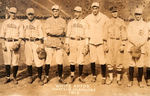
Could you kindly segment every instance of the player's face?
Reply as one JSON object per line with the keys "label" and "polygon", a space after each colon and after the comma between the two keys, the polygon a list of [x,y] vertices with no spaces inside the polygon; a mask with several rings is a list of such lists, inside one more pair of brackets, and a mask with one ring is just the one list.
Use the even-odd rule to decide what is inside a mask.
{"label": "player's face", "polygon": [[135,14],[135,18],[137,21],[141,20],[142,16],[142,14]]}
{"label": "player's face", "polygon": [[115,18],[119,17],[118,16],[118,12],[112,12],[112,16]]}
{"label": "player's face", "polygon": [[80,18],[82,13],[78,11],[74,11],[74,16],[76,19]]}
{"label": "player's face", "polygon": [[32,13],[28,13],[27,16],[29,20],[33,20],[34,18],[34,14]]}
{"label": "player's face", "polygon": [[15,19],[16,17],[16,13],[10,12],[9,11],[9,15],[11,19]]}
{"label": "player's face", "polygon": [[92,7],[92,12],[95,16],[96,15],[99,13],[99,7]]}
{"label": "player's face", "polygon": [[53,16],[55,17],[59,17],[59,15],[60,11],[58,10],[53,10]]}

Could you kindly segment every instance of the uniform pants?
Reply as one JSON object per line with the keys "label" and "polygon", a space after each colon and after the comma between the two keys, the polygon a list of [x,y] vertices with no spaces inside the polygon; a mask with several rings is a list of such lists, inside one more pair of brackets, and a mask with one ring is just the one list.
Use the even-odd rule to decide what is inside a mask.
{"label": "uniform pants", "polygon": [[130,49],[133,45],[132,44],[128,42],[127,53],[127,61],[130,67],[135,67],[133,66],[139,67],[143,67],[144,65],[145,49],[144,50],[145,46],[141,47],[141,52],[142,52],[141,56],[138,60],[134,60],[131,55],[130,53]]}
{"label": "uniform pants", "polygon": [[98,58],[99,65],[100,64],[106,64],[106,60],[104,54],[104,49],[103,44],[97,45],[90,44],[89,46],[90,50],[90,62],[96,62]]}
{"label": "uniform pants", "polygon": [[[47,55],[45,64],[53,64],[52,63],[52,61],[55,55],[56,58],[56,64],[63,64],[63,49],[61,48],[53,48],[47,47],[45,48]],[[52,66],[53,65],[51,65],[51,66]]]}
{"label": "uniform pants", "polygon": [[122,66],[123,62],[120,62],[124,60],[122,60],[123,58],[123,54],[119,52],[121,51],[119,50],[121,46],[121,40],[112,39],[108,39],[108,48],[109,50],[107,54],[106,55],[107,60],[108,68],[113,69],[114,66],[116,65],[117,68],[123,68],[123,64]]}
{"label": "uniform pants", "polygon": [[35,63],[35,66],[38,67],[42,67],[44,64],[44,60],[40,60],[38,57],[38,55],[36,51],[36,50],[39,46],[38,42],[37,41],[33,42],[30,41],[26,41],[25,44],[25,53],[26,63],[29,67],[30,66],[34,63]]}
{"label": "uniform pants", "polygon": [[12,46],[16,43],[19,43],[15,41],[13,42],[11,42],[5,41],[5,44],[7,51],[3,51],[4,63],[6,65],[11,65],[12,64],[14,66],[18,66],[19,60],[19,52],[15,52],[11,50]]}
{"label": "uniform pants", "polygon": [[70,44],[69,43],[70,48],[69,62],[71,65],[80,64],[85,64],[84,61],[84,57],[83,52],[85,44],[85,40],[70,40],[70,43],[69,41]]}
{"label": "uniform pants", "polygon": [[147,55],[146,62],[147,60],[146,65],[148,67],[150,67],[150,40],[148,40],[147,44],[146,42],[146,47],[147,51],[146,49]]}

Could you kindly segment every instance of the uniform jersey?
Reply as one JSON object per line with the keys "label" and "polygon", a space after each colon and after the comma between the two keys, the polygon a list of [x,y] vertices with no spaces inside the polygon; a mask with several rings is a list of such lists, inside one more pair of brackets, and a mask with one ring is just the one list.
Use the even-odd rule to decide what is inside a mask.
{"label": "uniform jersey", "polygon": [[106,35],[105,34],[106,37],[104,38],[111,39],[118,39],[125,40],[126,38],[125,24],[123,20],[119,18],[112,18],[106,22],[105,25],[105,31],[104,31]]}
{"label": "uniform jersey", "polygon": [[104,35],[103,30],[104,32],[104,25],[107,20],[109,20],[108,17],[101,13],[97,13],[99,14],[96,16],[95,16],[92,14],[88,15],[85,19],[87,24],[88,24],[88,35],[90,39],[90,43],[93,44],[99,44],[103,43]]}
{"label": "uniform jersey", "polygon": [[16,20],[15,18],[15,20],[11,19],[7,19],[9,20],[4,21],[2,25],[0,36],[1,37],[5,38],[9,38],[18,39],[23,37],[22,34],[22,25],[20,20]]}
{"label": "uniform jersey", "polygon": [[65,20],[59,17],[60,18],[56,18],[52,17],[46,20],[45,29],[46,33],[49,33],[53,35],[62,35],[63,33],[64,31],[65,33],[66,28],[65,30],[66,26],[66,24]]}
{"label": "uniform jersey", "polygon": [[42,25],[40,21],[38,20],[34,20],[31,22],[28,20],[24,20],[23,23],[23,29],[24,33],[23,33],[25,38],[35,37],[36,38],[43,38],[44,36],[44,34],[42,30]]}
{"label": "uniform jersey", "polygon": [[[63,46],[62,43],[63,41],[64,43],[64,41],[63,37],[66,31],[66,24],[65,20],[60,17],[56,18],[52,17],[48,19],[47,20],[45,24],[45,30],[46,34],[45,39],[45,45],[48,47],[55,47],[59,48]],[[46,35],[49,33],[51,35]]]}
{"label": "uniform jersey", "polygon": [[145,22],[142,20],[138,21],[134,21],[130,23],[129,23],[127,31],[128,37],[128,41],[134,44],[135,45],[142,45],[147,41],[148,35],[148,31],[146,22]]}
{"label": "uniform jersey", "polygon": [[83,19],[78,20],[74,19],[72,19],[68,24],[67,31],[67,35],[65,36],[70,37],[76,38],[79,37],[86,38],[87,37],[86,34],[87,26],[85,25],[87,25]]}

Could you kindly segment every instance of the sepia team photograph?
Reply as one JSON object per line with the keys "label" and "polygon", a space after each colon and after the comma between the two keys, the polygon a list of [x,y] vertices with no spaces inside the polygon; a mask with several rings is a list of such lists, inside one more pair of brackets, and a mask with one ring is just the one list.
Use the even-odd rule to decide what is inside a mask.
{"label": "sepia team photograph", "polygon": [[0,96],[150,96],[150,0],[0,0]]}

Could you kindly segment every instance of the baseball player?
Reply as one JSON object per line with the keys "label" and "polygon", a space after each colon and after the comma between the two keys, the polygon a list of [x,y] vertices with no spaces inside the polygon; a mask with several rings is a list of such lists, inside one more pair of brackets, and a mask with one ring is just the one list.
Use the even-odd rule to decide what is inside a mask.
{"label": "baseball player", "polygon": [[103,27],[105,23],[108,19],[109,18],[100,12],[99,11],[100,7],[99,3],[96,2],[92,3],[91,7],[92,9],[92,13],[85,18],[87,25],[88,23],[88,28],[89,46],[90,52],[91,68],[93,76],[92,82],[95,82],[96,80],[95,65],[95,63],[98,57],[98,60],[101,66],[102,78],[102,84],[105,84],[106,80],[106,61],[104,55],[104,43],[107,43],[103,40],[105,39],[103,35],[104,35],[104,31],[103,33],[104,28]]}
{"label": "baseball player", "polygon": [[65,42],[69,47],[70,52],[69,59],[70,64],[71,76],[71,82],[72,84],[75,79],[74,72],[75,74],[75,64],[78,64],[79,66],[79,80],[80,82],[85,83],[84,79],[80,76],[82,76],[83,67],[84,63],[84,50],[87,50],[83,48],[88,48],[85,46],[88,46],[88,43],[86,43],[86,39],[89,39],[87,38],[86,37],[86,33],[87,27],[85,21],[84,23],[84,18],[83,20],[81,16],[82,14],[82,8],[80,6],[76,6],[74,9],[74,19],[71,20],[68,24],[67,31],[67,35],[66,42]]}
{"label": "baseball player", "polygon": [[22,24],[21,26],[21,21],[16,19],[16,17],[17,9],[15,7],[11,7],[8,11],[9,11],[9,19],[7,19],[7,20],[3,22],[1,30],[0,37],[5,41],[2,44],[3,50],[4,62],[6,70],[6,75],[7,75],[6,79],[5,84],[9,82],[10,82],[11,64],[13,67],[13,78],[14,84],[18,84],[18,82],[16,78],[16,77],[18,70],[19,56],[19,52],[17,51],[13,51],[12,48],[15,44],[20,44],[21,40],[20,38],[22,38],[21,32]]}
{"label": "baseball player", "polygon": [[106,22],[105,27],[105,32],[107,35],[106,34],[107,41],[107,45],[109,50],[107,56],[107,61],[108,73],[109,77],[106,83],[109,84],[110,84],[113,82],[113,78],[114,76],[113,75],[114,67],[116,67],[117,75],[117,84],[121,85],[121,76],[123,67],[122,63],[123,63],[121,59],[123,59],[123,54],[126,38],[125,25],[123,20],[118,17],[118,12],[117,7],[114,6],[110,8],[110,10],[112,14],[112,18]]}
{"label": "baseball player", "polygon": [[147,56],[148,54],[147,59],[147,63],[146,68],[147,66],[146,71],[146,76],[147,82],[147,86],[150,86],[150,59],[149,61],[150,55],[150,22],[147,23],[148,31],[148,40],[146,45],[147,49],[146,52],[147,50]]}
{"label": "baseball player", "polygon": [[35,12],[33,8],[29,8],[26,10],[26,14],[28,18],[29,19],[24,20],[23,23],[23,27],[25,42],[25,55],[27,67],[28,75],[29,73],[29,78],[28,82],[31,84],[33,81],[32,70],[32,66],[34,62],[36,67],[37,67],[38,75],[38,81],[40,85],[43,85],[44,84],[41,77],[42,75],[42,69],[43,71],[42,67],[44,64],[44,60],[40,60],[38,57],[37,51],[36,53],[37,48],[42,47],[43,47],[42,41],[43,41],[44,34],[42,30],[42,25],[40,21],[36,19],[35,18]]}
{"label": "baseball player", "polygon": [[[144,87],[143,82],[142,84],[143,71],[144,61],[143,63],[144,52],[145,54],[144,46],[148,38],[148,33],[147,26],[146,22],[143,21],[142,16],[142,9],[140,8],[136,8],[134,16],[135,16],[135,21],[129,23],[127,30],[128,46],[127,50],[128,54],[128,60],[127,60],[129,64],[129,80],[128,87],[134,86],[133,85],[134,70],[135,66],[138,67],[138,83],[139,87]],[[136,47],[134,49],[142,50],[141,51],[141,56],[140,54],[139,58],[134,58],[132,54],[134,52],[130,51],[134,48],[132,47]]]}
{"label": "baseball player", "polygon": [[63,47],[64,39],[66,28],[66,21],[60,17],[60,9],[58,5],[53,5],[52,8],[53,16],[48,19],[47,19],[45,27],[46,35],[44,43],[45,41],[45,49],[47,53],[47,56],[45,64],[45,74],[46,72],[45,80],[44,80],[46,84],[49,80],[49,73],[50,65],[53,66],[52,64],[52,60],[55,54],[56,58],[56,62],[58,65],[59,82],[61,83],[65,83],[63,79],[62,80],[63,64]]}

